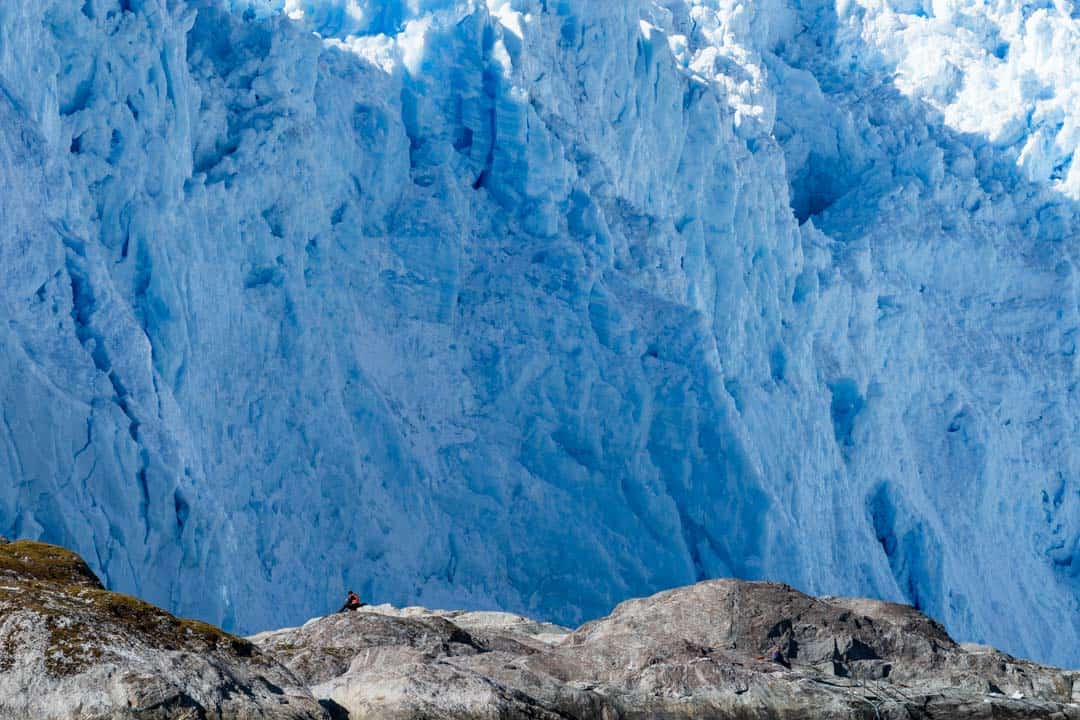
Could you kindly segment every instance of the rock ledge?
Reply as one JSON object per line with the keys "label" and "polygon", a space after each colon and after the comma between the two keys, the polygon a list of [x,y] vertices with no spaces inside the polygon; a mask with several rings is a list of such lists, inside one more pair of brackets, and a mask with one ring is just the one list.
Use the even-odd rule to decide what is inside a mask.
{"label": "rock ledge", "polygon": [[[81,558],[56,546],[20,541],[0,544],[0,718],[7,720],[251,720],[436,720],[566,720],[670,718],[763,719],[781,718],[919,720],[934,718],[1080,720],[1080,674],[1026,662],[984,646],[957,644],[939,624],[908,606],[863,599],[810,596],[778,583],[713,580],[622,603],[608,616],[572,630],[506,613],[447,611],[380,606],[316,618],[302,625],[242,639],[202,623],[180,619],[137,599],[106,591]],[[765,659],[774,646],[781,647],[790,668]]]}

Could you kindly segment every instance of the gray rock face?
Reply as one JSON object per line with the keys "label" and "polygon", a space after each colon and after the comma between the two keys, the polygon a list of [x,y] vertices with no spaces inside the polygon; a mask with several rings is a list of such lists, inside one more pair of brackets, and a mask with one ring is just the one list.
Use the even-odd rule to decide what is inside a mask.
{"label": "gray rock face", "polygon": [[[446,611],[379,606],[317,618],[300,627],[267,632],[244,640],[205,624],[179,619],[137,599],[107,592],[79,556],[54,546],[22,541],[0,545],[0,720],[615,720],[697,718],[742,720],[779,718],[921,720],[934,718],[1080,720],[1080,675],[1019,660],[987,647],[957,644],[940,625],[910,607],[862,599],[809,597],[785,585],[727,580],[710,581],[623,603],[612,614],[573,631],[507,613]],[[767,660],[776,646],[782,649],[785,665]]]}
{"label": "gray rock face", "polygon": [[[503,613],[462,613],[379,607],[315,619],[300,627],[256,635],[251,641],[286,664],[340,718],[891,718],[1053,718],[1057,720],[1080,718],[1080,674],[1024,662],[989,648],[959,645],[936,623],[910,607],[862,599],[809,597],[783,585],[718,579],[621,604],[611,615],[572,632]],[[778,644],[792,667],[787,668],[765,659]]]}
{"label": "gray rock face", "polygon": [[324,720],[328,714],[291,672],[249,642],[203,623],[180,619],[138,599],[106,591],[79,556],[54,546],[21,541],[0,545],[0,718],[7,720]]}

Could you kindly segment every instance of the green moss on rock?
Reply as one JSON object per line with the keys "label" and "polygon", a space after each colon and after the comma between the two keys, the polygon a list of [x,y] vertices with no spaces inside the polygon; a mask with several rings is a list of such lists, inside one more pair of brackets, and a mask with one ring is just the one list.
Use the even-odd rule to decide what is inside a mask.
{"label": "green moss on rock", "polygon": [[4,577],[17,581],[35,580],[40,582],[62,585],[77,585],[89,587],[102,588],[102,584],[83,559],[73,552],[58,546],[32,541],[22,540],[0,544],[0,577]]}
{"label": "green moss on rock", "polygon": [[[258,653],[251,643],[204,622],[176,617],[154,605],[130,596],[106,590],[84,561],[77,554],[60,547],[29,540],[0,544],[0,576],[7,587],[0,588],[0,612],[29,611],[43,619],[49,637],[44,659],[45,669],[56,677],[76,674],[100,659],[114,647],[142,646],[154,650],[212,653],[258,659]],[[0,672],[11,668],[20,630],[10,629],[0,640]]]}

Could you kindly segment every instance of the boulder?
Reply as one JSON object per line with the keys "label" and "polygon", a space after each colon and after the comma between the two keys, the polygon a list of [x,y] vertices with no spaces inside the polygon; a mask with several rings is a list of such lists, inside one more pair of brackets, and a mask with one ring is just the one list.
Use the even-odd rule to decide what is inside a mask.
{"label": "boulder", "polygon": [[[1076,696],[1079,674],[1036,665],[987,648],[959,645],[936,622],[908,606],[863,599],[810,596],[776,583],[714,580],[625,602],[608,616],[571,631],[505,613],[469,613],[383,606],[314,619],[301,627],[254,636],[252,641],[290,667],[341,718],[376,720],[407,718],[722,718],[908,719],[935,718],[1047,718],[1080,720]],[[769,651],[779,645],[790,668],[768,661]]]}
{"label": "boulder", "polygon": [[326,720],[329,715],[293,673],[249,641],[200,622],[182,619],[137,599],[105,590],[83,560],[65,549],[36,542],[18,541],[0,544],[0,718],[7,720],[310,720]]}
{"label": "boulder", "polygon": [[[0,545],[0,719],[9,720],[685,720],[704,717],[717,720],[794,719],[836,720],[1023,719],[1080,720],[1080,673],[1030,663],[981,645],[957,644],[939,624],[909,606],[864,599],[808,596],[784,584],[717,579],[622,603],[609,615],[572,630],[507,613],[453,611],[377,606],[312,619],[300,627],[269,631],[244,640],[200,622],[178,618],[135,598],[108,592],[79,557],[57,546],[19,541]],[[769,660],[779,646],[784,664]]]}

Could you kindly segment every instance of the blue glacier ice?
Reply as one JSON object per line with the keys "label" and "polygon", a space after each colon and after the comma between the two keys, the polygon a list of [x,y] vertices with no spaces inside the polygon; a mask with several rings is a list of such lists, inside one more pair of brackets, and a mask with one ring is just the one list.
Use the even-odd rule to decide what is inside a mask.
{"label": "blue glacier ice", "polygon": [[964,640],[985,641],[1039,660],[1080,666],[1080,162],[1080,6],[1066,0],[2,0],[0,29],[0,533],[61,543],[81,552],[111,587],[244,632],[299,621],[334,606],[347,586],[382,602],[504,608],[571,623],[597,616],[625,597],[716,576],[780,579],[813,593],[866,594],[915,604]]}

